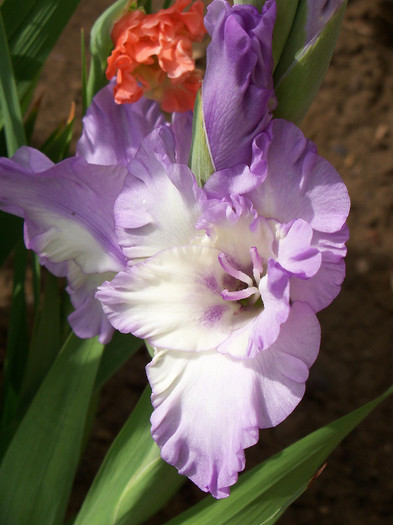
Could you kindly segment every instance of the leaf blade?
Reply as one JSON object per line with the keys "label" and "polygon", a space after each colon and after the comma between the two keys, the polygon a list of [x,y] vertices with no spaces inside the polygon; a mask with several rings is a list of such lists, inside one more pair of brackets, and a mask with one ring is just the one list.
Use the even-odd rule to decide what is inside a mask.
{"label": "leaf blade", "polygon": [[20,107],[12,62],[3,20],[2,12],[0,10],[0,104],[4,117],[5,136],[6,140],[8,157],[12,157],[16,150],[26,142],[22,118],[21,109]]}
{"label": "leaf blade", "polygon": [[90,36],[90,50],[91,58],[89,74],[87,84],[87,105],[89,105],[93,97],[107,82],[105,74],[106,66],[106,60],[110,53],[113,46],[111,38],[111,31],[114,23],[122,14],[129,4],[129,0],[118,0],[106,9],[96,21],[92,28]]}
{"label": "leaf blade", "polygon": [[110,378],[125,362],[129,358],[143,345],[143,340],[137,338],[129,334],[123,334],[115,330],[111,341],[105,347],[98,371],[95,383],[95,390],[97,390],[103,386]]}
{"label": "leaf blade", "polygon": [[328,68],[338,36],[346,7],[346,2],[338,9],[325,26],[316,40],[310,43],[296,55],[293,62],[282,76],[278,75],[279,66],[274,74],[275,92],[279,104],[274,112],[274,118],[283,118],[299,124],[305,116],[315,97]]}
{"label": "leaf blade", "polygon": [[44,515],[46,525],[59,524],[63,518],[79,456],[86,415],[97,370],[103,347],[96,339],[82,341],[71,335],[65,344],[62,351],[47,375],[17,431],[8,449],[0,468],[0,522],[27,525],[34,523],[41,523]]}
{"label": "leaf blade", "polygon": [[314,474],[332,451],[377,405],[393,394],[393,386],[381,396],[307,436],[241,476],[238,483],[232,490],[231,496],[224,500],[216,501],[209,497],[167,523],[167,525],[233,525],[244,522],[250,525],[274,524],[290,503],[303,493]]}
{"label": "leaf blade", "polygon": [[[43,64],[80,1],[80,0],[32,0],[4,0],[1,6],[1,12],[4,18],[4,24],[7,32],[9,48],[13,64],[18,97],[25,108],[32,94],[32,88],[35,84]],[[4,109],[0,113],[0,128],[4,121]]]}
{"label": "leaf blade", "polygon": [[[149,417],[152,409],[150,401],[150,389],[146,388],[133,412],[114,442],[109,451],[73,525],[124,525],[128,523],[139,524],[155,513],[178,489],[185,479],[177,474],[176,470],[168,465],[161,459],[159,449],[151,437]],[[146,497],[148,492],[148,506]]]}

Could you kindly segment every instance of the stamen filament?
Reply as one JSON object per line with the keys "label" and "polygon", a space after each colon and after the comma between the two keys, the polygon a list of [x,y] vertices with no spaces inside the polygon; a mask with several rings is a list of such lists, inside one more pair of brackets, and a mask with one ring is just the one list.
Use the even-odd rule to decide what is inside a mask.
{"label": "stamen filament", "polygon": [[250,287],[245,289],[236,291],[229,291],[226,289],[221,292],[221,296],[222,296],[224,300],[231,301],[236,301],[248,298],[254,294],[258,294],[257,299],[259,295],[259,290],[255,287]]}
{"label": "stamen filament", "polygon": [[263,272],[263,264],[262,259],[259,254],[257,249],[255,246],[250,248],[250,253],[253,265],[253,276],[257,285],[259,285],[261,279],[261,275]]}
{"label": "stamen filament", "polygon": [[234,268],[230,263],[224,253],[221,253],[218,257],[219,262],[222,267],[225,271],[227,273],[236,279],[246,284],[251,288],[254,284],[252,280],[248,275],[241,271]]}

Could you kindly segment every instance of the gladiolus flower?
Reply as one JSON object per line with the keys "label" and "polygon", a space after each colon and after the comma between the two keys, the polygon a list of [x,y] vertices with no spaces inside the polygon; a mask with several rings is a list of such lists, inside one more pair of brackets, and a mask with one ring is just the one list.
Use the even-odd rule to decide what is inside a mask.
{"label": "gladiolus flower", "polygon": [[[36,252],[40,260],[54,275],[66,277],[68,282],[67,290],[75,309],[68,318],[74,332],[82,339],[98,335],[101,342],[106,344],[111,338],[114,329],[107,320],[95,295],[98,286],[126,267],[127,262],[116,239],[113,207],[126,178],[128,164],[135,154],[145,136],[156,127],[166,123],[157,102],[143,98],[134,105],[117,106],[113,100],[111,84],[96,94],[84,118],[82,135],[77,145],[77,155],[55,165],[44,154],[30,147],[21,147],[11,159],[0,158],[0,209],[25,218],[24,233],[26,247]],[[187,162],[191,137],[191,113],[174,113],[171,126],[178,139],[176,158],[180,162]]]}
{"label": "gladiolus flower", "polygon": [[277,425],[291,413],[303,396],[309,368],[317,356],[320,340],[319,326],[315,313],[337,296],[344,273],[343,259],[347,234],[345,222],[350,205],[345,186],[329,163],[317,155],[315,147],[293,123],[274,119],[254,141],[251,166],[242,165],[215,172],[201,189],[188,167],[174,162],[174,140],[168,127],[158,128],[145,138],[140,149],[129,165],[129,174],[115,205],[115,218],[118,241],[128,262],[127,269],[99,287],[97,295],[109,320],[116,329],[146,339],[155,349],[155,355],[147,370],[153,394],[152,436],[162,450],[162,457],[204,490],[219,498],[225,497],[245,464],[244,449],[256,443],[259,429]]}
{"label": "gladiolus flower", "polygon": [[207,67],[202,93],[206,136],[216,171],[200,189],[190,169],[174,161],[174,140],[168,128],[155,129],[145,140],[128,167],[129,173],[115,205],[116,236],[128,262],[127,269],[99,287],[97,295],[112,325],[120,331],[145,338],[156,351],[146,370],[152,390],[152,436],[160,447],[162,458],[216,498],[226,497],[245,464],[244,450],[258,441],[258,429],[277,425],[291,413],[303,396],[309,370],[319,351],[320,331],[316,313],[329,304],[339,292],[343,277],[348,232],[345,222],[350,207],[346,188],[334,168],[317,154],[316,148],[294,124],[272,118],[271,109],[275,102],[272,81],[272,32],[275,16],[275,1],[267,0],[261,13],[252,6],[230,6],[222,0],[215,0],[209,7],[205,25],[213,38],[207,52]]}
{"label": "gladiolus flower", "polygon": [[[104,99],[98,97],[87,115],[77,157],[54,166],[40,153],[23,147],[12,160],[0,160],[0,208],[25,217],[25,240],[52,272],[68,277],[76,310],[74,330],[82,330],[83,321],[93,334],[104,313],[92,309],[94,290],[112,327],[148,340],[156,352],[146,371],[152,390],[152,434],[165,460],[217,499],[226,497],[245,464],[244,450],[257,442],[259,429],[280,424],[294,409],[304,394],[308,371],[319,351],[320,328],[315,314],[336,298],[344,277],[349,199],[345,185],[332,167],[293,123],[272,118],[272,31],[275,15],[275,1],[267,0],[261,13],[253,6],[230,6],[222,0],[213,0],[206,21],[212,37],[202,98],[206,133],[215,170],[201,189],[187,164],[190,142],[190,120],[186,114],[175,115],[170,126],[157,112],[158,104],[144,99],[130,106],[117,106],[107,90]],[[107,325],[101,338],[109,337]],[[87,323],[95,319],[94,331]]]}
{"label": "gladiolus flower", "polygon": [[203,2],[199,0],[193,3],[188,11],[183,10],[190,5],[191,0],[177,0],[174,5],[167,9],[163,9],[154,14],[146,14],[138,9],[132,10],[122,17],[113,27],[112,36],[115,48],[108,59],[107,78],[111,79],[115,74],[117,83],[114,89],[115,100],[118,104],[135,102],[142,96],[159,101],[163,110],[169,112],[193,109],[196,94],[200,86],[201,72],[195,69],[192,46],[192,42],[200,42],[206,32],[203,22]]}

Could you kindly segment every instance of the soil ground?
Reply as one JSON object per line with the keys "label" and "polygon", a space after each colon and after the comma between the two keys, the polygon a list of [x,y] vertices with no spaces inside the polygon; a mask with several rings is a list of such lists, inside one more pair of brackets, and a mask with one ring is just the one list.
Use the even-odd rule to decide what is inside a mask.
{"label": "soil ground", "polygon": [[[290,417],[275,429],[261,431],[259,444],[247,451],[247,468],[268,457],[310,432],[341,416],[383,392],[392,383],[393,245],[393,102],[393,1],[351,0],[349,5],[331,66],[318,95],[302,126],[305,134],[317,144],[320,153],[334,165],[347,184],[352,202],[349,222],[351,237],[348,245],[347,276],[341,293],[334,303],[319,315],[322,328],[322,344],[319,358],[312,369],[304,400]],[[330,457],[325,470],[304,495],[291,506],[279,522],[288,525],[335,525],[348,524],[387,525],[393,514],[393,484],[392,403],[388,401],[378,408]],[[45,91],[44,106],[37,124],[35,145],[41,144],[60,119],[66,117],[72,100],[76,101],[78,114],[80,114],[79,31],[82,26],[88,31],[95,18],[110,4],[109,0],[83,0],[46,64],[38,91]],[[104,388],[93,433],[75,483],[70,512],[77,510],[108,447],[128,416],[146,383],[144,367],[148,360],[147,353],[140,352],[129,361]],[[188,481],[173,501],[148,524],[159,525],[204,496]],[[2,273],[1,311],[6,308],[9,297],[9,272]],[[2,315],[1,334],[7,317]]]}

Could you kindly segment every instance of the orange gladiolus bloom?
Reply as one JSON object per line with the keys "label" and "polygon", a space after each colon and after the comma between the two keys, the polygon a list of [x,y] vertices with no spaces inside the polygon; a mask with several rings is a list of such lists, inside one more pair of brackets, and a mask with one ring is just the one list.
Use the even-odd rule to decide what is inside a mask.
{"label": "orange gladiolus bloom", "polygon": [[163,110],[169,112],[193,109],[196,94],[200,86],[202,76],[200,71],[195,69],[195,62],[192,55],[192,42],[200,42],[206,31],[203,22],[204,3],[200,0],[195,1],[187,12],[182,11],[191,3],[191,0],[177,0],[174,5],[167,9],[163,9],[156,13],[147,15],[137,8],[124,15],[114,26],[111,34],[115,47],[108,61],[106,75],[109,80],[116,75],[117,84],[114,89],[115,100],[118,104],[135,102],[142,96],[160,101]]}

